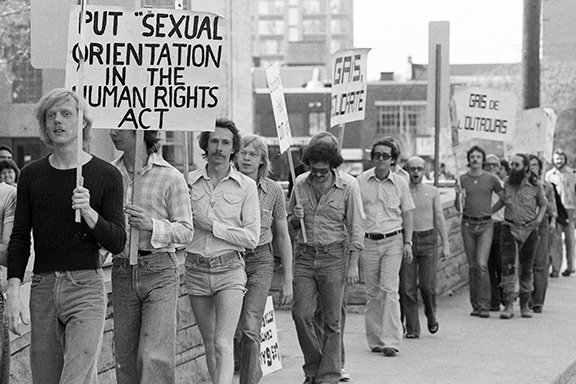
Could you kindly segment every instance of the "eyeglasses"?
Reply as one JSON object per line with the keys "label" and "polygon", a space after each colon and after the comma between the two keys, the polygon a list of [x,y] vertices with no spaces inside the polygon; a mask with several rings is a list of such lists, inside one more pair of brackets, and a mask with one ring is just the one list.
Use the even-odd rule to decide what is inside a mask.
{"label": "eyeglasses", "polygon": [[424,171],[424,168],[422,167],[410,167],[408,168],[409,172],[420,172]]}
{"label": "eyeglasses", "polygon": [[373,158],[376,160],[388,160],[392,157],[390,153],[382,152],[374,152],[373,154]]}
{"label": "eyeglasses", "polygon": [[519,169],[523,167],[523,164],[518,162],[512,162],[511,161],[510,166],[516,169]]}
{"label": "eyeglasses", "polygon": [[248,157],[254,159],[258,158],[260,155],[259,153],[250,151],[242,150],[240,152],[240,157],[245,158],[243,157]]}
{"label": "eyeglasses", "polygon": [[318,168],[310,167],[310,173],[314,175],[316,175],[318,174],[322,176],[328,174],[330,170],[330,168]]}

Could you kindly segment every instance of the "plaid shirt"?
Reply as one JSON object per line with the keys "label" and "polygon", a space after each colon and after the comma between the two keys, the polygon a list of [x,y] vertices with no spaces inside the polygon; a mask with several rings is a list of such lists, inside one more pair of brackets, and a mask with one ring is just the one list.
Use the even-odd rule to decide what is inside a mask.
{"label": "plaid shirt", "polygon": [[275,220],[286,220],[287,215],[286,210],[286,204],[284,194],[281,186],[276,182],[268,178],[260,178],[258,184],[258,194],[260,206],[260,215],[261,219],[260,234],[260,239],[258,245],[263,245],[271,242],[273,237],[271,226]]}
{"label": "plaid shirt", "polygon": [[[140,231],[138,250],[148,250],[155,253],[162,252],[175,252],[175,244],[186,244],[191,241],[194,232],[192,214],[188,188],[183,175],[166,161],[157,153],[153,153],[148,157],[148,162],[142,171],[141,200],[140,206],[149,214],[152,219],[153,227],[152,232],[146,231]],[[124,154],[121,157],[111,163],[120,170],[123,179],[125,204],[131,204],[133,184],[124,163]],[[130,241],[127,241],[124,253],[115,256],[129,258]],[[129,234],[130,226],[126,222],[126,228]]]}

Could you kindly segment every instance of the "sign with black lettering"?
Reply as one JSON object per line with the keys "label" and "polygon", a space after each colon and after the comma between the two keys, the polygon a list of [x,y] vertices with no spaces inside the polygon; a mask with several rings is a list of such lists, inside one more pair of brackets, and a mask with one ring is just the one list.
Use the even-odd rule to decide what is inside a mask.
{"label": "sign with black lettering", "polygon": [[367,56],[370,48],[361,48],[359,49],[341,49],[332,55],[332,92],[331,115],[331,127],[353,121],[364,120],[365,116],[367,89]]}
{"label": "sign with black lettering", "polygon": [[266,74],[267,82],[270,92],[277,132],[280,154],[284,153],[292,144],[292,137],[285,100],[284,91],[282,84],[280,73],[280,68],[278,62],[276,62],[266,69]]}
{"label": "sign with black lettering", "polygon": [[282,365],[279,347],[275,315],[273,304],[272,296],[268,296],[261,326],[261,341],[260,358],[263,375],[267,375],[280,369],[282,369]]}
{"label": "sign with black lettering", "polygon": [[96,6],[87,6],[84,29],[84,48],[79,47],[78,30],[80,7],[73,7],[70,16],[66,74],[66,88],[75,88],[82,56],[84,60],[84,76],[83,93],[94,114],[94,128],[174,130],[208,130],[213,129],[222,93],[223,61],[226,49],[222,17],[211,13],[164,9],[148,9]]}
{"label": "sign with black lettering", "polygon": [[515,93],[511,92],[498,90],[467,87],[456,87],[453,98],[456,106],[456,126],[458,129],[458,137],[460,142],[474,138],[501,141],[510,141],[514,139],[516,123],[517,106],[518,102]]}

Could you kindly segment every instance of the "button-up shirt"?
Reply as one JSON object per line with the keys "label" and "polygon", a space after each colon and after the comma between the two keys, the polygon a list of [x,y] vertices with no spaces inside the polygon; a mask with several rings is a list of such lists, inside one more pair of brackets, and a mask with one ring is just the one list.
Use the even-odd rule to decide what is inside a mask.
{"label": "button-up shirt", "polygon": [[253,249],[258,245],[260,234],[260,210],[256,183],[250,178],[242,174],[230,165],[228,175],[214,187],[208,174],[206,166],[190,173],[189,181],[191,188],[192,209],[195,215],[203,215],[213,221],[212,232],[197,227],[192,240],[187,247],[186,252],[198,254],[204,257],[217,257],[233,251],[243,252],[246,248]]}
{"label": "button-up shirt", "polygon": [[260,178],[258,181],[258,194],[260,206],[260,218],[261,222],[260,227],[260,239],[258,245],[262,245],[272,242],[273,236],[271,228],[274,220],[286,220],[287,215],[286,210],[286,204],[284,194],[281,186],[276,182],[268,178]]}
{"label": "button-up shirt", "polygon": [[[160,252],[174,252],[176,244],[187,244],[192,238],[194,231],[188,188],[183,175],[166,161],[157,153],[152,153],[149,157],[146,165],[142,170],[140,207],[144,209],[151,218],[153,227],[152,231],[140,231],[138,250],[150,250],[155,253]],[[124,163],[124,155],[111,163],[118,168],[122,176],[124,188],[124,200],[126,204],[132,204],[133,183]],[[130,241],[126,241],[126,246],[123,253],[115,256],[129,259]],[[129,226],[126,221],[126,227],[129,232]]]}
{"label": "button-up shirt", "polygon": [[564,166],[561,170],[554,168],[546,172],[545,179],[556,186],[558,192],[561,198],[561,201],[566,209],[576,209],[576,174],[574,170],[568,166]]}
{"label": "button-up shirt", "polygon": [[295,195],[299,195],[300,203],[304,210],[304,221],[305,227],[300,230],[298,237],[298,243],[304,244],[302,230],[305,229],[307,238],[307,245],[316,246],[325,246],[349,241],[350,251],[362,251],[364,242],[364,238],[361,202],[359,197],[353,190],[353,186],[342,179],[337,172],[332,171],[334,178],[333,183],[318,201],[315,195],[311,182],[312,175],[308,174],[308,177],[302,178],[296,181],[295,189],[297,193],[292,193],[288,208],[289,218],[293,213],[293,208],[297,204]]}
{"label": "button-up shirt", "polygon": [[536,185],[531,184],[525,177],[518,189],[506,182],[504,188],[506,197],[505,214],[505,220],[509,222],[518,223],[527,223],[537,219],[539,207],[546,206],[546,200],[541,182]]}
{"label": "button-up shirt", "polygon": [[407,212],[416,208],[409,189],[408,182],[402,176],[390,171],[384,180],[380,180],[376,177],[374,167],[360,174],[357,179],[359,184],[366,214],[365,227],[365,233],[377,233],[386,234],[403,228],[403,224],[402,213]]}

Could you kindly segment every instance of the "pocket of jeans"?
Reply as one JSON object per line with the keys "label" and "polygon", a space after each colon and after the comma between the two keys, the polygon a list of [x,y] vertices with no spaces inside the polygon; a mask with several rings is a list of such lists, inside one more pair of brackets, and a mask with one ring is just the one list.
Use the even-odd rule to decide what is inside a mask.
{"label": "pocket of jeans", "polygon": [[38,287],[41,283],[43,279],[43,276],[34,274],[32,277],[31,282],[30,289],[33,290]]}
{"label": "pocket of jeans", "polygon": [[69,271],[69,279],[72,284],[76,286],[83,287],[89,287],[91,286],[96,287],[100,286],[104,284],[103,272],[100,270],[84,270],[80,271]]}
{"label": "pocket of jeans", "polygon": [[152,259],[146,262],[146,268],[153,272],[160,272],[170,270],[176,270],[177,268],[173,260],[169,258],[168,258],[163,255],[161,258]]}

